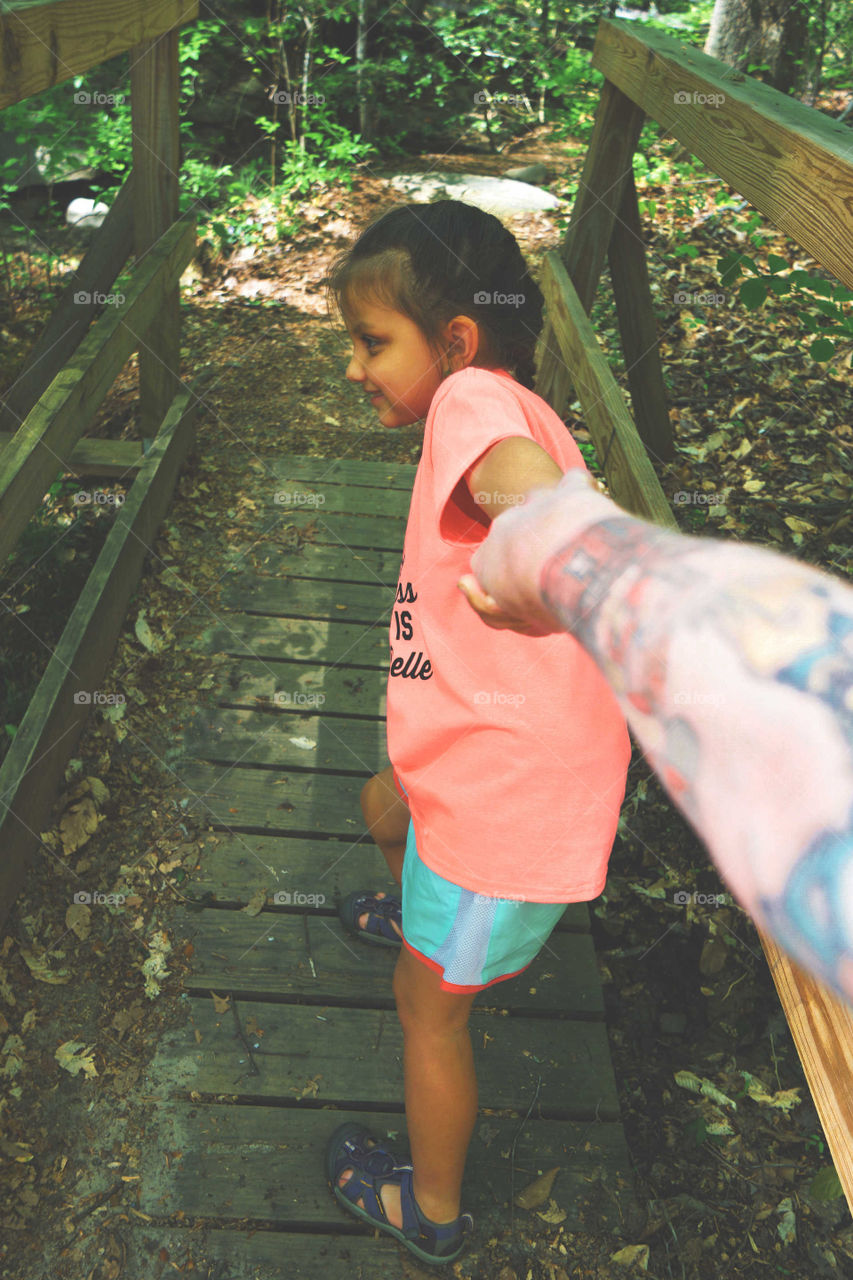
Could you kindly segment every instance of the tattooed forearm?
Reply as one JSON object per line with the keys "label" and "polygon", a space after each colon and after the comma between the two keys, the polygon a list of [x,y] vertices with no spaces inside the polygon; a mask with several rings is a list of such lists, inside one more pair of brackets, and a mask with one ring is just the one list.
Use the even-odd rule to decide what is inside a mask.
{"label": "tattooed forearm", "polygon": [[[787,951],[853,1001],[853,588],[776,553],[732,543],[685,537],[629,517],[600,495],[587,493],[573,480],[496,522],[473,563],[480,582],[505,609],[524,605],[552,618],[554,629],[569,630],[597,662],[615,690],[634,733],[672,797],[694,825],[739,901]],[[555,504],[569,504],[578,503],[572,518],[558,514]],[[524,538],[526,560],[506,542]],[[519,593],[535,589],[535,605]]]}

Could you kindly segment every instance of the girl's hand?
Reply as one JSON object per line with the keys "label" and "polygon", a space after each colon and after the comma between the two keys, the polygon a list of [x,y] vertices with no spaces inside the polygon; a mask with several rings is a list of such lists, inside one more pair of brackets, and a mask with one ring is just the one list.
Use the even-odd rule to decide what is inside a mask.
{"label": "girl's hand", "polygon": [[539,628],[527,618],[512,615],[502,610],[495,600],[481,589],[475,577],[469,574],[464,576],[457,584],[470,605],[486,625],[494,629],[509,629],[521,634],[533,636],[544,636],[560,628],[556,624]]}

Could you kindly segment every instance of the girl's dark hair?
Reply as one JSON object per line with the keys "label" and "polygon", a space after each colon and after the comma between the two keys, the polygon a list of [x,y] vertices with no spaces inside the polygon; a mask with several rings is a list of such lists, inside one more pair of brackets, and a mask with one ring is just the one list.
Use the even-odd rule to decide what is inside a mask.
{"label": "girl's dark hair", "polygon": [[394,207],[369,226],[352,246],[335,260],[327,280],[329,292],[338,309],[345,314],[348,297],[360,295],[374,298],[413,319],[431,343],[435,343],[446,324],[456,315],[464,314],[477,322],[485,342],[485,355],[494,365],[512,370],[520,383],[533,387],[535,345],[542,323],[543,297],[528,270],[516,239],[495,216],[459,201],[445,200]]}

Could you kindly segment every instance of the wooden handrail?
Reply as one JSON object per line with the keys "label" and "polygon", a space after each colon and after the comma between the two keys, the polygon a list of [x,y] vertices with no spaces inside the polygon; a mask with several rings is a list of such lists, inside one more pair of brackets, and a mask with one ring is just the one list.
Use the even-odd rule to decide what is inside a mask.
{"label": "wooden handrail", "polygon": [[669,527],[677,527],[676,522],[615,379],[599,346],[593,329],[570,278],[558,254],[552,251],[546,254],[542,282],[551,333],[560,351],[551,351],[551,359],[560,355],[565,362],[581,403],[582,412],[613,498],[627,511]]}
{"label": "wooden handrail", "polygon": [[155,39],[174,28],[195,19],[198,14],[198,0],[46,0],[46,3],[5,6],[0,18],[0,108],[35,95],[124,52],[146,40]]}
{"label": "wooden handrail", "polygon": [[170,502],[178,471],[193,441],[193,418],[198,397],[187,387],[174,400],[122,506],[118,508],[106,540],[0,768],[0,925],[3,921],[23,881],[29,859],[41,843],[39,835],[92,705],[103,691],[102,680],[142,568]]}
{"label": "wooden handrail", "polygon": [[0,405],[0,434],[17,431],[22,422],[82,340],[96,312],[100,310],[99,295],[107,296],[132,247],[132,174],[119,191],[98,233],[65,289],[17,379],[3,395]]}
{"label": "wooden handrail", "polygon": [[850,206],[853,177],[853,139],[849,128],[692,48],[681,45],[669,35],[621,20],[601,21],[591,62],[610,82],[737,191],[846,285],[853,288],[853,211]]}
{"label": "wooden handrail", "polygon": [[7,557],[57,472],[68,467],[67,457],[89,421],[80,410],[85,404],[87,414],[95,411],[127,359],[156,316],[166,292],[176,284],[195,247],[195,221],[188,217],[175,224],[137,268],[124,303],[107,309],[35,405],[0,458],[0,565]]}

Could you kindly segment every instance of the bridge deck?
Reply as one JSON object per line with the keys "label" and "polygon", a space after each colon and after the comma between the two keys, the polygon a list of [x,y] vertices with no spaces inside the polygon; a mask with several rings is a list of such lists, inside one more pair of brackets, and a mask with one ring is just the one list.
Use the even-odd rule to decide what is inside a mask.
{"label": "bridge deck", "polygon": [[[210,700],[187,732],[186,756],[179,768],[192,808],[201,808],[210,830],[191,892],[208,904],[179,921],[193,946],[188,1021],[165,1036],[151,1077],[156,1123],[139,1209],[160,1224],[142,1231],[149,1247],[181,1265],[190,1255],[219,1263],[218,1276],[328,1280],[361,1275],[376,1280],[403,1276],[403,1251],[386,1238],[374,1239],[336,1205],[323,1179],[322,1156],[327,1135],[343,1119],[367,1116],[377,1131],[405,1137],[400,1031],[390,990],[395,952],[361,945],[341,931],[335,901],[356,887],[392,887],[384,862],[363,831],[358,795],[364,778],[385,764],[383,712],[388,623],[414,467],[288,457],[276,465],[286,503],[269,504],[251,570],[232,576],[219,621],[203,636],[204,649],[227,655]],[[471,1017],[481,1107],[466,1172],[465,1205],[474,1215],[480,1240],[528,1217],[510,1199],[540,1172],[560,1166],[552,1194],[568,1231],[628,1229],[637,1209],[603,1016],[603,999],[585,904],[570,907],[548,945],[524,975],[484,992]],[[243,910],[262,889],[268,896],[260,915]]]}

